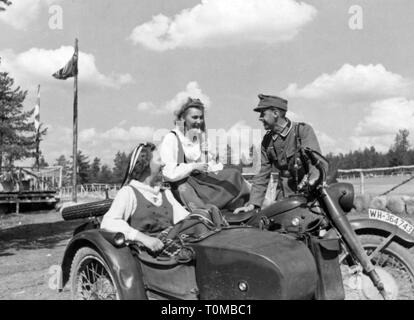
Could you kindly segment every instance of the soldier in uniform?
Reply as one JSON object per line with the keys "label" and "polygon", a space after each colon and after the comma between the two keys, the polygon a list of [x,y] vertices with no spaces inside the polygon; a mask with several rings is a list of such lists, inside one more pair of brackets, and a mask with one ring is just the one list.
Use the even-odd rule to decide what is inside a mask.
{"label": "soldier in uniform", "polygon": [[260,94],[259,97],[260,100],[258,106],[253,110],[260,113],[259,121],[263,123],[265,130],[268,130],[262,141],[261,148],[261,167],[259,172],[253,179],[249,202],[243,207],[236,209],[234,213],[249,211],[257,208],[261,208],[265,196],[271,173],[277,171],[279,177],[277,189],[277,195],[276,200],[279,200],[302,189],[306,184],[313,185],[317,180],[319,176],[319,171],[313,166],[309,167],[309,174],[305,174],[304,168],[299,151],[300,147],[312,149],[317,157],[324,165],[326,173],[328,170],[328,163],[321,155],[320,147],[316,136],[312,127],[309,124],[293,122],[286,117],[288,106],[288,101],[279,97]]}

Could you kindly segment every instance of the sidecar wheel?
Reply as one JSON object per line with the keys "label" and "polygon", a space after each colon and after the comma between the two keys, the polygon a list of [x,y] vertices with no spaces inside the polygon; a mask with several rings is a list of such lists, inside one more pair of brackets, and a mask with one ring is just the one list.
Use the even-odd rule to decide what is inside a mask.
{"label": "sidecar wheel", "polygon": [[[391,291],[391,297],[396,300],[414,300],[414,258],[407,249],[395,242],[392,242],[377,254],[371,260],[386,288]],[[346,299],[382,299],[373,286],[371,281],[366,275],[362,275],[360,278],[354,277],[350,282],[346,283],[346,277],[350,274],[344,274],[344,270],[348,267],[344,258],[341,268],[343,272],[344,280],[344,285],[346,293]],[[359,238],[368,255],[368,256],[383,242],[384,238],[379,236],[371,235],[358,235]]]}
{"label": "sidecar wheel", "polygon": [[91,248],[85,247],[77,251],[72,263],[71,270],[71,291],[73,300],[119,300],[119,291],[116,286],[113,276],[107,264],[97,252]]}

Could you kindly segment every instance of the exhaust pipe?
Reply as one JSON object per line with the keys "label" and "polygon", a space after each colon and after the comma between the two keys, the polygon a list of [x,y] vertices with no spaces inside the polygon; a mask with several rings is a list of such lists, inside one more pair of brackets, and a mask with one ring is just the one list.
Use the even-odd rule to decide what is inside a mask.
{"label": "exhaust pipe", "polygon": [[370,278],[385,300],[387,300],[387,294],[384,285],[365,251],[362,246],[356,234],[352,228],[345,214],[341,214],[341,210],[338,206],[332,199],[329,193],[325,188],[321,188],[321,197],[330,215],[331,220],[333,221],[334,225],[339,231],[343,237],[346,243],[361,264],[363,268]]}

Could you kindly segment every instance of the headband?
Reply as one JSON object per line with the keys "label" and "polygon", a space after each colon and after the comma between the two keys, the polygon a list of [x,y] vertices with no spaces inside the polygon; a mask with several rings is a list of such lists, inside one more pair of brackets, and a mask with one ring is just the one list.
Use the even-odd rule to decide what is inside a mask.
{"label": "headband", "polygon": [[136,147],[135,147],[131,154],[130,160],[122,185],[123,187],[127,181],[129,177],[132,173],[136,164],[143,147],[144,147],[144,144],[140,144]]}

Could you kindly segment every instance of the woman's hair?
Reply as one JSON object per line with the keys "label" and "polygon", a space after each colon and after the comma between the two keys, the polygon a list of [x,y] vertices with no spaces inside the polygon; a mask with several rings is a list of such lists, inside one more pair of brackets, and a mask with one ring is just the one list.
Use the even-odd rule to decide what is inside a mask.
{"label": "woman's hair", "polygon": [[[194,99],[190,97],[189,97],[186,102],[182,105],[180,109],[174,112],[176,119],[174,120],[181,120],[185,117],[187,113],[190,108],[195,108],[203,112],[203,115],[205,111],[205,107],[204,105],[200,99]],[[204,123],[202,127],[202,128],[203,132],[205,129]]]}
{"label": "woman's hair", "polygon": [[[131,181],[132,179],[139,180],[143,174],[149,168],[152,157],[152,153],[157,147],[152,143],[148,142],[144,144],[141,144],[136,148],[132,151],[128,158],[129,162],[128,161],[128,166],[124,177],[124,181],[122,185],[125,185]],[[137,157],[134,164],[132,164],[132,157]],[[140,153],[136,156],[137,151]],[[130,167],[133,166],[133,169]]]}

